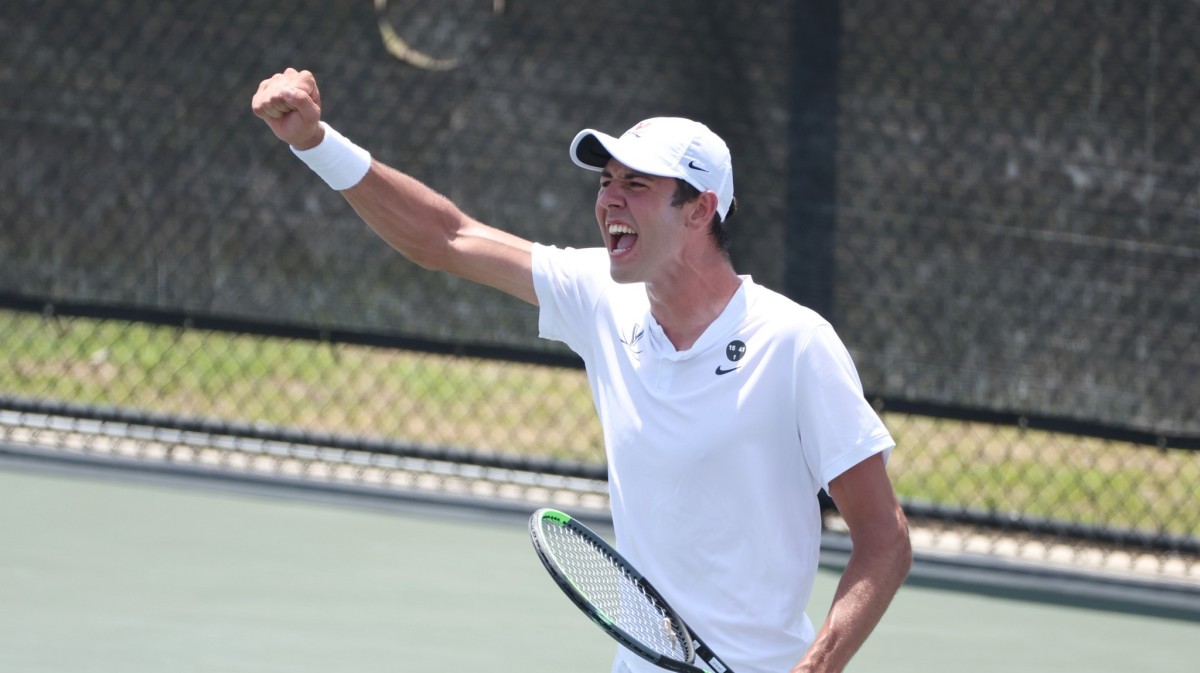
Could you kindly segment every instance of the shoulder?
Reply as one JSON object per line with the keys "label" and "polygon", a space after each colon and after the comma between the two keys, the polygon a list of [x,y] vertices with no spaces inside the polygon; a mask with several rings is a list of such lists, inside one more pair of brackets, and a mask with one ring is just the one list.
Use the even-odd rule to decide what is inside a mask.
{"label": "shoulder", "polygon": [[752,319],[764,322],[781,336],[789,335],[801,341],[807,341],[815,332],[825,328],[832,329],[828,320],[813,310],[800,304],[780,293],[758,284],[747,278],[746,283],[747,302]]}
{"label": "shoulder", "polygon": [[582,264],[588,267],[601,266],[607,266],[607,252],[602,248],[596,247],[586,248],[559,247],[535,242],[532,246],[532,253],[535,258],[551,264]]}
{"label": "shoulder", "polygon": [[555,246],[535,243],[532,247],[532,264],[534,276],[553,278],[558,277],[598,277],[604,279],[609,277],[609,265],[607,252],[602,248],[560,248]]}
{"label": "shoulder", "polygon": [[588,310],[592,310],[610,294],[626,287],[612,281],[607,250],[599,248],[574,249],[535,244],[532,251],[532,266],[534,286],[540,305],[561,304],[577,304]]}
{"label": "shoulder", "polygon": [[809,374],[816,370],[828,370],[847,371],[854,369],[853,360],[845,344],[829,320],[815,311],[798,303],[779,293],[761,286],[751,285],[747,288],[749,319],[762,344],[770,344],[770,352],[792,362],[796,373],[805,372]]}

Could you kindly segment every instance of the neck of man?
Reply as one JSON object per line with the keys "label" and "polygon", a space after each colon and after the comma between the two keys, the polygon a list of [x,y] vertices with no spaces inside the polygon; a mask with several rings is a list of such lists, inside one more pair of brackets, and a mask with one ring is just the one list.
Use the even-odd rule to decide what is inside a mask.
{"label": "neck of man", "polygon": [[725,254],[714,250],[716,256],[695,260],[694,264],[683,266],[668,278],[645,284],[653,316],[677,351],[683,351],[692,347],[708,327],[719,317],[741,285],[741,281]]}

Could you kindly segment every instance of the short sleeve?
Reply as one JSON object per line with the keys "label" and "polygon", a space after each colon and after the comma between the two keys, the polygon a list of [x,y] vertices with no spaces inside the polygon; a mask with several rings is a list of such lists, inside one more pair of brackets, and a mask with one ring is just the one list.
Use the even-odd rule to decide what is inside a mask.
{"label": "short sleeve", "polygon": [[606,285],[610,284],[607,255],[603,249],[582,249],[564,248],[535,244],[533,248],[533,279],[539,306],[539,337],[563,342],[587,360],[594,332],[595,311]]}
{"label": "short sleeve", "polygon": [[833,479],[868,457],[880,453],[887,459],[896,444],[878,415],[865,398],[857,371],[847,350],[832,328],[826,323],[815,328],[796,359],[796,394],[798,431],[809,464],[825,490]]}

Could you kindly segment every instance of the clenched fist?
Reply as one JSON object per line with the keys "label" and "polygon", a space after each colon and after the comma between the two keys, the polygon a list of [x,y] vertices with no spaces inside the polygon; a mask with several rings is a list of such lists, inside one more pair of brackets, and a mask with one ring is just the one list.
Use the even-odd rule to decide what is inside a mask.
{"label": "clenched fist", "polygon": [[252,109],[255,115],[264,120],[276,136],[299,150],[307,150],[319,144],[324,136],[324,129],[319,125],[321,112],[320,96],[315,77],[308,70],[300,71],[290,68],[261,82],[252,100]]}

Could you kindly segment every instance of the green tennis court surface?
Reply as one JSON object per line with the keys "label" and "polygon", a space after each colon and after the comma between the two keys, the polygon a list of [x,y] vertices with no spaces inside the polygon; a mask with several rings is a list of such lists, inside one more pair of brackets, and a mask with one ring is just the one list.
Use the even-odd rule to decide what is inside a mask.
{"label": "green tennis court surface", "polygon": [[[567,601],[537,562],[520,517],[481,514],[467,518],[420,511],[384,511],[183,485],[30,471],[0,468],[0,671],[125,673],[382,671],[607,672],[614,645]],[[1062,606],[910,585],[904,588],[879,629],[851,666],[852,671],[1088,672],[1129,671],[1195,672],[1200,645],[1200,623]],[[814,605],[825,606],[834,591],[836,573],[820,574]]]}

